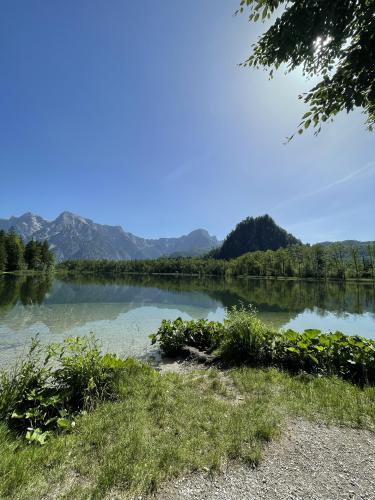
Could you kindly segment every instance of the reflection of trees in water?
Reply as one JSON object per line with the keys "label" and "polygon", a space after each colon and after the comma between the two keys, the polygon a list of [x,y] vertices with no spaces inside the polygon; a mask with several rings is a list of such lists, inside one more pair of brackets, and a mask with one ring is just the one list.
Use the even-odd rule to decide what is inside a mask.
{"label": "reflection of trees in water", "polygon": [[7,275],[0,277],[0,314],[4,313],[12,309],[17,303],[19,300],[23,305],[34,304],[42,304],[47,293],[51,290],[53,280],[52,276],[43,274],[44,275],[30,276],[17,276]]}
{"label": "reflection of trees in water", "polygon": [[323,282],[286,281],[262,280],[254,280],[244,279],[240,285],[237,279],[234,286],[243,297],[254,304],[261,310],[281,310],[299,313],[306,309],[328,311],[336,314],[353,313],[375,312],[375,287],[371,285],[343,283]]}
{"label": "reflection of trees in water", "polygon": [[60,304],[69,303],[112,303],[133,304],[138,306],[143,305],[145,306],[158,304],[163,305],[188,305],[192,307],[205,308],[214,310],[222,304],[214,300],[206,293],[196,289],[176,291],[165,287],[147,286],[135,282],[129,283],[122,281],[113,281],[99,284],[94,282],[89,283],[63,282],[55,282],[53,294],[45,301],[50,304],[58,303]]}
{"label": "reflection of trees in water", "polygon": [[[322,314],[328,311],[337,314],[370,312],[375,314],[375,287],[371,284],[293,281],[256,279],[230,279],[205,277],[141,275],[128,275],[120,277],[100,276],[82,276],[56,281],[52,290],[52,277],[44,275],[36,276],[3,276],[0,280],[0,315],[8,312],[20,301],[23,305],[40,304],[66,304],[89,303],[118,303],[127,304],[131,309],[145,305],[174,305],[180,307],[196,307],[203,311],[214,311],[220,305],[227,307],[240,303],[253,304],[260,312],[285,313],[292,317],[308,308]],[[50,295],[46,300],[46,294],[52,291]]]}
{"label": "reflection of trees in water", "polygon": [[[170,309],[177,309],[177,314],[185,314],[196,319],[206,317],[210,312],[214,312],[222,305],[207,294],[199,291],[186,291],[176,292],[155,287],[147,287],[111,280],[107,282],[86,281],[82,284],[78,279],[71,282],[64,282],[57,280],[53,283],[52,292],[39,305],[36,299],[41,288],[25,286],[23,279],[10,281],[12,292],[12,301],[0,306],[0,315],[4,325],[15,331],[21,331],[31,327],[36,324],[46,326],[51,333],[60,333],[82,326],[99,321],[115,321],[120,315],[145,306],[151,306],[161,310]],[[163,316],[161,311],[160,320]]]}
{"label": "reflection of trees in water", "polygon": [[26,279],[22,284],[20,290],[20,300],[23,305],[34,304],[42,304],[44,300],[47,293],[49,293],[52,287],[53,280],[51,276],[46,275],[44,276],[39,276],[35,277],[29,276]]}
{"label": "reflection of trees in water", "polygon": [[67,280],[66,283],[89,284],[112,284],[139,287],[151,287],[180,293],[188,291],[207,293],[211,298],[222,303],[224,307],[235,305],[241,301],[246,304],[253,303],[259,310],[274,312],[290,312],[299,313],[307,309],[333,312],[337,314],[352,313],[360,314],[366,312],[375,313],[375,286],[371,284],[343,282],[316,282],[293,280],[251,279],[252,278],[232,279],[202,277],[147,275],[127,275],[122,277],[98,276],[86,275]]}

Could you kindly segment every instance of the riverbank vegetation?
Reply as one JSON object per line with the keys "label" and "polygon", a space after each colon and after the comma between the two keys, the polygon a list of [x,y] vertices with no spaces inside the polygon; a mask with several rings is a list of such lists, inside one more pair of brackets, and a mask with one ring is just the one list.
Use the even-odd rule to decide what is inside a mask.
{"label": "riverbank vegetation", "polygon": [[293,373],[304,372],[322,376],[335,375],[361,385],[368,384],[375,384],[375,341],[359,336],[347,336],[340,332],[324,333],[318,330],[309,329],[301,333],[290,330],[278,330],[260,320],[251,308],[238,308],[234,307],[227,310],[227,318],[224,323],[202,320],[183,321],[180,317],[175,320],[164,320],[157,333],[151,336],[152,344],[158,344],[163,352],[168,355],[180,354],[187,347],[193,347],[210,352],[214,351],[225,361],[231,364],[245,363],[254,366],[275,366]]}
{"label": "riverbank vegetation", "polygon": [[235,276],[246,276],[268,278],[290,278],[324,280],[375,280],[375,244],[370,243],[366,246],[336,244],[326,245],[297,245],[275,250],[259,251],[251,252],[229,260],[219,259],[208,256],[204,258],[162,258],[154,260],[135,260],[119,261],[97,260],[86,260],[66,261],[59,264],[58,271],[62,274],[71,274],[82,273],[119,275],[129,273],[154,274],[180,274],[220,276],[230,277]]}
{"label": "riverbank vegetation", "polygon": [[53,270],[54,264],[54,256],[50,249],[47,241],[39,241],[31,240],[25,245],[21,237],[13,231],[5,232],[0,230],[0,272],[33,271],[44,272]]}
{"label": "riverbank vegetation", "polygon": [[100,401],[115,398],[119,371],[127,366],[127,362],[108,354],[102,356],[96,338],[92,335],[87,337],[67,338],[62,345],[54,344],[43,347],[37,339],[33,339],[28,354],[15,365],[12,370],[0,372],[0,420],[6,423],[9,429],[19,432],[29,443],[36,442],[44,444],[53,430],[74,427],[74,415],[81,410],[91,409]]}
{"label": "riverbank vegetation", "polygon": [[[228,460],[240,460],[250,464],[258,463],[265,442],[278,436],[289,419],[298,416],[328,423],[375,430],[375,388],[367,386],[361,388],[335,377],[316,377],[303,374],[292,375],[277,369],[244,366],[227,371],[213,369],[192,371],[185,374],[161,373],[146,364],[133,360],[122,361],[112,356],[102,354],[95,340],[71,339],[63,346],[42,347],[34,343],[32,352],[10,374],[2,375],[0,393],[1,422],[0,427],[0,497],[20,499],[33,498],[100,498],[117,495],[126,498],[151,492],[158,488],[163,481],[194,470],[220,470]],[[64,358],[47,380],[43,367],[47,357],[58,354]],[[41,413],[55,420],[49,422],[44,418],[36,423],[34,415]],[[42,429],[33,440],[36,424]]]}

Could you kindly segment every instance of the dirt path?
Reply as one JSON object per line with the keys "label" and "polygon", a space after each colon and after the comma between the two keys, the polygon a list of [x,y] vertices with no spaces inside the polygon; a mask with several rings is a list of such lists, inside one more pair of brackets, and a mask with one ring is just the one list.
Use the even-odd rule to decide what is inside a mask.
{"label": "dirt path", "polygon": [[[160,489],[152,498],[156,500],[245,500],[341,500],[345,499],[366,500],[375,500],[375,432],[330,426],[309,422],[302,419],[297,419],[289,422],[279,441],[272,441],[264,450],[262,460],[259,466],[254,468],[241,464],[229,464],[223,473],[212,476],[208,473],[194,473],[170,482]],[[187,373],[198,368],[204,369],[209,363],[196,364],[196,360],[193,355],[190,359],[183,361],[166,362],[161,371],[175,371],[179,373]]]}
{"label": "dirt path", "polygon": [[192,474],[165,485],[153,498],[163,500],[193,499],[197,500],[220,499],[225,500],[258,499],[267,500],[358,499],[375,500],[375,434],[370,432],[344,428],[330,427],[300,420],[290,422],[280,441],[271,442],[266,449],[260,465],[254,469],[240,464],[231,464],[224,473],[212,477],[208,474],[198,473]]}

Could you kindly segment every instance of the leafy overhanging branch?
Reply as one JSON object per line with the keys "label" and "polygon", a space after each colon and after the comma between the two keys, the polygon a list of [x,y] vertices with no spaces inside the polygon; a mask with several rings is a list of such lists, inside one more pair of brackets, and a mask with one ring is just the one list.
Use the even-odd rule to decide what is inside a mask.
{"label": "leafy overhanging branch", "polygon": [[273,71],[286,64],[287,73],[301,67],[305,77],[319,76],[322,80],[308,92],[299,96],[310,108],[303,116],[298,130],[300,134],[311,125],[315,128],[315,134],[320,132],[322,123],[333,119],[341,111],[351,112],[356,108],[361,108],[366,116],[366,126],[371,132],[375,123],[375,0],[296,0],[241,0],[238,12],[244,12],[246,8],[250,10],[249,18],[251,22],[263,21],[277,15],[275,21],[253,46],[252,55],[241,65],[256,68],[264,67],[270,69],[269,75],[272,79]]}

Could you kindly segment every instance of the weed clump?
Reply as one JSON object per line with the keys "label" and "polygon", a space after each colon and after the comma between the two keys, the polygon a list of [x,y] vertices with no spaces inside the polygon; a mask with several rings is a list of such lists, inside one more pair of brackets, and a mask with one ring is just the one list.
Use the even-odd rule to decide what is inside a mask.
{"label": "weed clump", "polygon": [[126,366],[126,362],[113,355],[102,354],[97,339],[91,335],[87,337],[70,337],[64,340],[63,344],[52,344],[44,347],[37,338],[33,339],[27,355],[17,363],[11,371],[0,370],[0,420],[5,421],[9,428],[24,434],[28,442],[44,444],[53,430],[65,430],[75,426],[74,415],[80,411],[92,409],[99,401],[116,399],[120,371]]}

